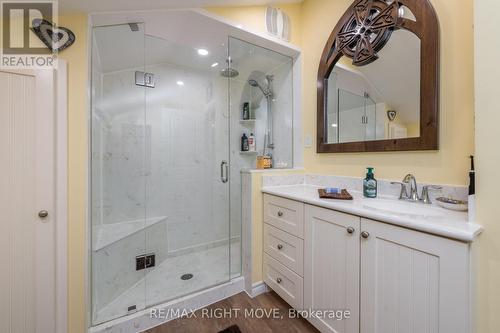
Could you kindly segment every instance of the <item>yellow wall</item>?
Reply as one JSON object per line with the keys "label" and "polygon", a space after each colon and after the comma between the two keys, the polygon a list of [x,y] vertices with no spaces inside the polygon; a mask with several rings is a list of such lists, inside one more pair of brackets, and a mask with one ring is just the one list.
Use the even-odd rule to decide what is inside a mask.
{"label": "yellow wall", "polygon": [[66,60],[68,64],[68,132],[69,136],[68,143],[68,204],[69,208],[68,221],[68,333],[83,333],[86,329],[85,281],[86,253],[86,201],[87,171],[87,81],[88,77],[87,44],[87,15],[60,16],[59,24],[72,30],[76,36],[76,42],[69,48],[60,53],[59,57]]}
{"label": "yellow wall", "polygon": [[498,62],[500,58],[500,45],[497,32],[498,20],[497,14],[500,10],[500,2],[496,0],[475,0],[475,40],[476,46],[475,73],[476,95],[476,156],[477,178],[477,222],[485,226],[485,231],[477,241],[478,249],[476,258],[478,262],[478,301],[476,327],[476,333],[489,333],[500,332],[500,212],[498,182],[500,159],[500,150],[496,136],[500,122],[500,109],[498,100],[500,69]]}
{"label": "yellow wall", "polygon": [[[266,6],[249,6],[247,7],[215,7],[205,8],[209,11],[213,13],[226,18],[243,25],[246,28],[262,33],[266,32],[265,21]],[[291,24],[291,30],[290,39],[292,44],[301,45],[301,3],[297,3],[295,4],[291,4],[273,5],[273,6],[282,10],[289,16]]]}
{"label": "yellow wall", "polygon": [[[433,0],[441,25],[441,54],[442,58],[441,83],[441,151],[434,152],[317,155],[314,148],[305,150],[306,171],[319,173],[361,176],[366,165],[375,165],[378,178],[396,178],[412,171],[420,181],[459,184],[466,184],[467,157],[473,150],[473,63],[472,0]],[[73,30],[77,35],[77,43],[59,55],[69,62],[69,228],[68,232],[69,252],[69,333],[82,333],[85,329],[85,221],[87,149],[87,35],[85,15],[61,16],[60,24]],[[338,19],[352,0],[307,0],[302,4],[296,4],[280,6],[291,18],[292,26],[291,42],[303,48],[303,120],[304,132],[315,138],[316,106],[316,75],[319,59],[325,42]],[[239,8],[211,8],[208,10],[261,32],[265,31],[264,20],[265,7],[243,7]],[[262,220],[262,208],[260,204],[254,212],[254,267],[261,267],[261,248]],[[496,244],[485,234],[482,249],[492,255],[483,261],[481,272],[489,273],[491,264],[499,260],[493,256]],[[500,278],[500,269],[490,270],[494,272],[485,276],[487,286],[493,286]],[[254,282],[261,280],[261,270],[256,268],[253,278]],[[492,295],[483,300],[482,306],[489,305],[494,299]],[[491,168],[490,164],[484,167],[478,155],[478,168]],[[500,320],[491,314],[488,318],[488,323]],[[261,200],[260,194],[256,193],[253,200]],[[487,204],[487,199],[481,202],[478,209]],[[259,185],[260,179],[256,178],[253,185]],[[478,147],[483,138],[478,137]],[[482,154],[492,154],[488,150]],[[497,0],[486,0],[493,3]],[[492,126],[485,122],[484,126]],[[485,309],[485,317],[489,312]]]}
{"label": "yellow wall", "polygon": [[[366,165],[375,166],[377,177],[392,179],[402,177],[409,172],[414,173],[420,181],[463,185],[467,183],[468,157],[474,150],[473,79],[473,0],[431,0],[440,20],[441,36],[441,57],[440,150],[429,152],[366,153],[360,154],[316,154],[315,145],[309,149],[305,149],[305,167],[308,172],[354,176],[363,176]],[[290,16],[292,28],[292,42],[303,49],[303,133],[316,139],[316,75],[320,57],[325,43],[331,31],[352,0],[306,0],[301,4],[279,6]],[[233,8],[209,8],[210,11],[262,32],[265,31],[264,20],[265,7],[235,7]]]}
{"label": "yellow wall", "polygon": [[[441,49],[440,136],[441,142],[439,151],[423,152],[368,153],[358,154],[316,154],[315,143],[312,148],[305,149],[304,156],[306,172],[352,176],[363,176],[366,165],[375,166],[377,178],[397,179],[410,172],[416,174],[418,181],[464,185],[468,180],[468,157],[474,150],[474,111],[473,98],[474,94],[473,77],[473,0],[431,0],[440,20],[441,36]],[[293,33],[291,42],[301,47],[303,56],[303,97],[302,114],[304,135],[311,135],[314,141],[316,137],[316,80],[318,64],[325,43],[339,18],[353,1],[351,0],[306,0],[302,3],[289,6],[279,6],[290,16]],[[265,7],[246,7],[244,8],[209,8],[210,11],[262,32],[265,31],[264,18]],[[262,280],[261,264],[262,248],[262,206],[260,193],[254,193],[253,260],[253,283]],[[254,186],[260,186],[260,175],[254,175]]]}
{"label": "yellow wall", "polygon": [[[441,85],[440,136],[441,140],[440,151],[432,152],[340,154],[316,154],[315,146],[305,150],[304,159],[307,172],[353,176],[362,176],[366,166],[374,166],[377,178],[398,179],[409,172],[414,173],[419,181],[455,184],[467,184],[467,156],[473,151],[473,59],[472,0],[431,0],[440,20],[441,34]],[[303,87],[303,119],[304,133],[312,136],[314,141],[316,137],[316,83],[319,60],[327,38],[340,17],[353,0],[306,0],[302,7],[302,47],[304,58]]]}

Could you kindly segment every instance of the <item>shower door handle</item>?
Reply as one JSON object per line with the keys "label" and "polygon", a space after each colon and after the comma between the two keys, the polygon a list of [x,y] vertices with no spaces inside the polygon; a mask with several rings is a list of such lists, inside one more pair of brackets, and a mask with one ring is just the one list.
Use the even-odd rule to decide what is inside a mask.
{"label": "shower door handle", "polygon": [[228,178],[229,170],[228,162],[223,160],[221,163],[220,168],[221,175],[221,179],[222,183],[226,183],[228,182]]}

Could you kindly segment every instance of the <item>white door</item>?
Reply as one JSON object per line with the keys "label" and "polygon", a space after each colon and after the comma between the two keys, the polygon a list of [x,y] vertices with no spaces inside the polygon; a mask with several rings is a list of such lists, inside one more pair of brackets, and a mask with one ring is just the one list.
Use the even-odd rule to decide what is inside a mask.
{"label": "white door", "polygon": [[349,318],[330,318],[331,312],[322,314],[323,318],[310,318],[310,322],[322,332],[345,333],[359,333],[359,234],[360,218],[355,216],[313,206],[306,205],[305,212],[305,237],[304,260],[304,308],[322,311],[349,311]]}
{"label": "white door", "polygon": [[7,333],[55,332],[55,165],[55,151],[54,72],[50,70],[24,71],[13,71],[9,72],[0,70],[0,212],[0,251],[4,259],[0,273],[0,332]]}
{"label": "white door", "polygon": [[361,333],[461,333],[470,332],[468,276],[469,267],[468,248],[467,244],[362,218],[361,230],[366,238],[361,238]]}

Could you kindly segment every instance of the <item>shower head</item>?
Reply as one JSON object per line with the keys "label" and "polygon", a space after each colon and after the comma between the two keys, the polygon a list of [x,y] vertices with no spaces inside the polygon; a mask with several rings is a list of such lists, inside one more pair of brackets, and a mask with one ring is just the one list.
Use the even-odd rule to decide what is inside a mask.
{"label": "shower head", "polygon": [[238,76],[239,74],[239,72],[235,69],[228,67],[229,68],[222,69],[221,72],[221,76],[228,78],[233,78]]}
{"label": "shower head", "polygon": [[252,79],[251,79],[248,81],[251,86],[255,87],[259,87],[259,85],[257,81]]}
{"label": "shower head", "polygon": [[228,78],[233,78],[238,76],[239,74],[239,72],[235,69],[231,67],[232,63],[232,61],[230,57],[229,56],[226,60],[227,67],[221,70],[221,76]]}
{"label": "shower head", "polygon": [[252,79],[251,79],[247,82],[253,87],[258,87],[262,92],[266,98],[270,97],[272,94],[272,93],[268,87],[268,89],[264,89],[256,80]]}

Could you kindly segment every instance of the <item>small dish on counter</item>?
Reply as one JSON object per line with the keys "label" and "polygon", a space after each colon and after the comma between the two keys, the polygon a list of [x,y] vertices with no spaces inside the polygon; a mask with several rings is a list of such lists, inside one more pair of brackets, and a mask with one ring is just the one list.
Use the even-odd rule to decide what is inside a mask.
{"label": "small dish on counter", "polygon": [[443,208],[456,211],[467,211],[468,209],[468,202],[466,201],[457,200],[449,198],[441,197],[437,198],[436,199],[437,205]]}

